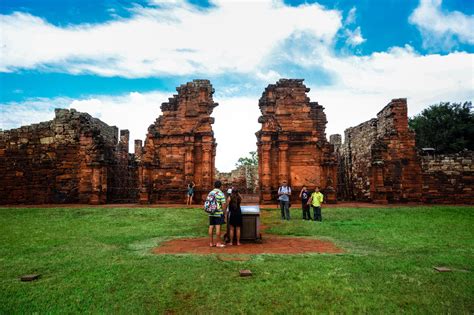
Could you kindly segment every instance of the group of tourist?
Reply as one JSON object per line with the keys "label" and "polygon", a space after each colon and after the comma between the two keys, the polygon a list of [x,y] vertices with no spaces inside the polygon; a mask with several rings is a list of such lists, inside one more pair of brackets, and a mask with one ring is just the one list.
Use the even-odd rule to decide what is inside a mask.
{"label": "group of tourist", "polygon": [[[216,210],[209,214],[209,247],[219,247],[232,246],[235,235],[237,247],[241,245],[240,240],[240,235],[242,223],[242,215],[240,206],[242,198],[238,190],[231,187],[227,192],[227,198],[221,189],[223,184],[219,180],[214,183],[214,189],[208,195],[207,200],[212,200],[215,204]],[[301,199],[303,215],[303,220],[307,220],[322,221],[321,208],[324,198],[317,185],[311,194],[305,185],[303,186],[298,197]],[[290,199],[292,191],[284,180],[278,190],[278,198],[280,206],[282,220],[290,220]],[[228,224],[228,235],[227,243],[221,241],[221,227],[224,223]],[[190,188],[194,189],[194,183],[190,183],[188,187],[188,195]],[[313,219],[311,218],[310,207],[313,207]],[[216,241],[214,241],[214,229],[216,233]]]}
{"label": "group of tourist", "polygon": [[[222,185],[221,181],[216,181],[214,185],[214,189],[210,192],[207,199],[215,200],[217,208],[215,212],[209,214],[209,247],[219,247],[232,246],[235,234],[237,247],[241,245],[240,240],[240,235],[242,223],[242,216],[240,204],[241,204],[242,198],[238,190],[238,189],[229,188],[227,199],[221,189]],[[225,245],[221,238],[221,227],[224,223],[228,223],[228,240]],[[214,242],[214,228],[216,232],[216,242]]]}
{"label": "group of tourist", "polygon": [[[311,193],[308,191],[307,186],[303,186],[299,194],[299,197],[301,201],[302,210],[303,214],[303,220],[307,220],[322,221],[321,206],[324,199],[324,195],[320,192],[319,188],[320,187],[316,185],[313,192]],[[278,190],[278,199],[281,211],[281,220],[290,220],[290,202],[292,190],[284,180]],[[310,211],[310,207],[314,208],[313,209],[313,219],[311,218]]]}

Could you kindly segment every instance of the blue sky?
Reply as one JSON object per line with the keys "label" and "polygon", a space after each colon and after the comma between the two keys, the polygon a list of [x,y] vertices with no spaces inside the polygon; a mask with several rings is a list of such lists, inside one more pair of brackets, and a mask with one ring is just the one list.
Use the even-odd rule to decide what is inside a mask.
{"label": "blue sky", "polygon": [[[221,170],[230,170],[238,157],[255,148],[255,132],[258,128],[258,99],[265,87],[282,77],[304,78],[307,86],[311,88],[310,97],[325,106],[328,119],[327,134],[343,133],[344,129],[371,118],[392,98],[407,97],[411,116],[429,105],[442,101],[461,101],[474,99],[474,17],[474,0],[371,0],[349,1],[340,0],[298,1],[178,1],[142,0],[138,1],[4,0],[0,3],[0,128],[7,129],[52,118],[54,107],[73,107],[90,113],[113,125],[130,129],[132,137],[144,139],[147,126],[159,115],[159,105],[173,93],[176,86],[196,78],[209,78],[216,89],[215,100],[221,104],[213,113],[216,118],[215,131],[218,144],[217,167]],[[238,152],[230,147],[228,139],[240,142]],[[229,128],[229,124],[237,126],[238,132]],[[242,121],[235,125],[235,117]]]}

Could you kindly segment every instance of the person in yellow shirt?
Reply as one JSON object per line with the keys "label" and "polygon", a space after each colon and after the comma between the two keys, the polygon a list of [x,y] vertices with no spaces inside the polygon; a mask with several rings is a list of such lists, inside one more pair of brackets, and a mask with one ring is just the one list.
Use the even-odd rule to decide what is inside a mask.
{"label": "person in yellow shirt", "polygon": [[324,195],[319,191],[319,186],[316,186],[314,191],[311,195],[308,201],[308,205],[310,205],[313,209],[314,217],[313,215],[314,221],[322,221],[321,207],[321,203],[322,205],[324,199]]}

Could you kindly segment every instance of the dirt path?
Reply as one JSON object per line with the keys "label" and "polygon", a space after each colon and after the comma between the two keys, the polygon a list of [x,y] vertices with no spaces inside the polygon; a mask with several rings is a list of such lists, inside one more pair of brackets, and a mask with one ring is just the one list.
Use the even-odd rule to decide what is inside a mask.
{"label": "dirt path", "polygon": [[152,250],[154,254],[180,254],[184,253],[189,254],[262,254],[266,253],[270,254],[290,254],[313,253],[343,253],[342,249],[336,247],[334,243],[330,242],[307,238],[293,237],[283,237],[271,235],[264,235],[262,244],[252,243],[245,243],[240,246],[227,246],[224,248],[209,247],[208,238],[206,237],[200,238],[178,239],[171,240],[163,243],[158,247]]}

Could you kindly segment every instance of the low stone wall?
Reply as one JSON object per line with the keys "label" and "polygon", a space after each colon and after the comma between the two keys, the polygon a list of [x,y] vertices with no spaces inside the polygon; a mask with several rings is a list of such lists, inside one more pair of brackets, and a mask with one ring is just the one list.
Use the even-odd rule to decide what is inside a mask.
{"label": "low stone wall", "polygon": [[422,156],[423,195],[422,198],[423,202],[435,204],[457,203],[474,204],[474,151],[466,151],[455,154],[446,155]]}
{"label": "low stone wall", "polygon": [[257,193],[258,181],[258,166],[241,166],[236,169],[230,172],[220,172],[216,171],[216,179],[221,181],[223,185],[223,188],[226,192],[229,187],[233,187],[238,189],[240,193],[245,194],[253,194]]}

